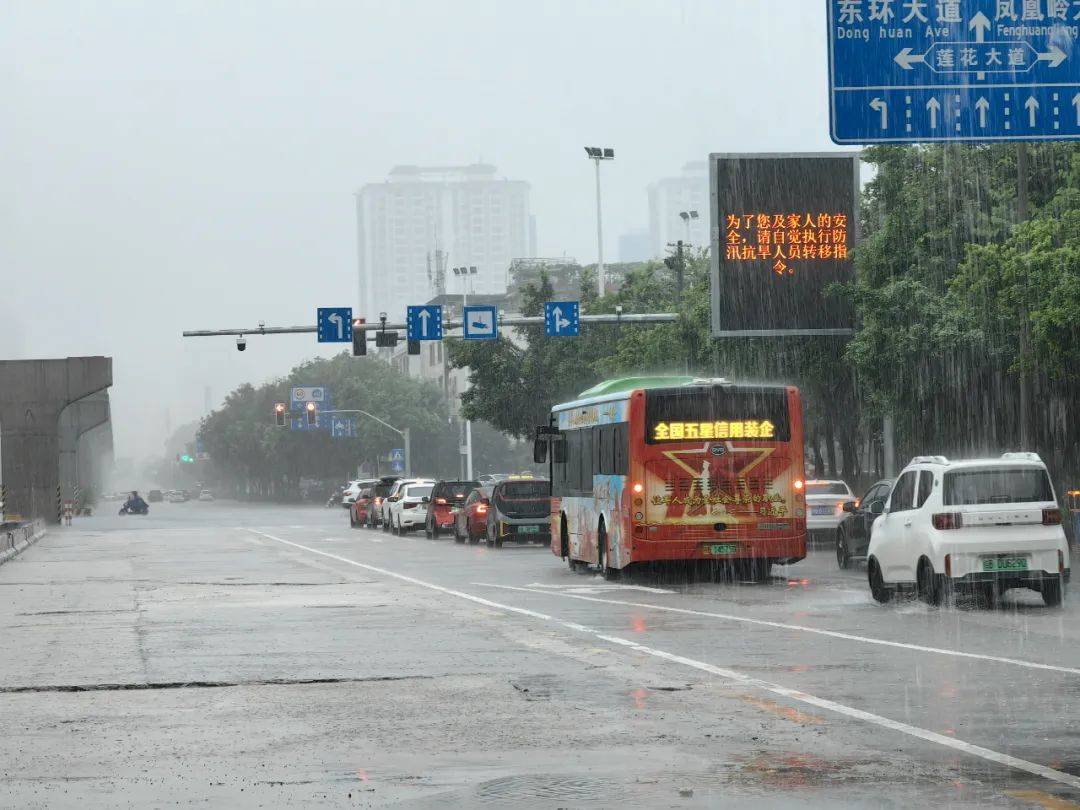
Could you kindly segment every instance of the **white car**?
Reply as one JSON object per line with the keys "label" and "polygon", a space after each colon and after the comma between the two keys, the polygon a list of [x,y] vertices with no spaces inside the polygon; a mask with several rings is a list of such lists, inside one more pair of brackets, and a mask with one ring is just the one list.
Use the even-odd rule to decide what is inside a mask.
{"label": "white car", "polygon": [[426,522],[429,501],[436,481],[424,479],[402,481],[394,493],[386,500],[388,529],[394,534],[402,534],[412,529],[422,527]]}
{"label": "white car", "polygon": [[210,490],[203,489],[199,494],[198,500],[205,502],[214,501],[214,496]]}
{"label": "white car", "polygon": [[868,576],[873,599],[886,603],[898,590],[913,590],[928,603],[938,604],[954,590],[970,590],[990,601],[1009,588],[1024,587],[1039,591],[1048,607],[1060,604],[1070,577],[1069,551],[1060,510],[1046,467],[1035,453],[1008,453],[999,458],[955,461],[939,456],[914,458],[894,484],[887,504],[875,506],[884,512],[875,520],[868,552]]}
{"label": "white car", "polygon": [[843,480],[806,480],[805,485],[805,493],[807,512],[807,530],[811,533],[827,533],[831,538],[835,538],[836,531],[846,515],[843,509],[844,503],[856,501],[856,497],[850,488]]}

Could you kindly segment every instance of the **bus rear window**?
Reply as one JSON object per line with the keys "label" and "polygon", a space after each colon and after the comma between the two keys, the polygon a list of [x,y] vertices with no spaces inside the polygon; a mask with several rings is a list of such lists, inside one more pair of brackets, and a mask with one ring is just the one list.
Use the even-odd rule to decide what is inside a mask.
{"label": "bus rear window", "polygon": [[648,444],[707,440],[790,441],[790,423],[786,391],[781,389],[742,388],[731,386],[689,387],[685,389],[662,389],[646,391],[646,440]]}
{"label": "bus rear window", "polygon": [[997,468],[948,472],[944,475],[943,492],[943,502],[945,506],[1052,502],[1054,497],[1047,472],[1040,468]]}

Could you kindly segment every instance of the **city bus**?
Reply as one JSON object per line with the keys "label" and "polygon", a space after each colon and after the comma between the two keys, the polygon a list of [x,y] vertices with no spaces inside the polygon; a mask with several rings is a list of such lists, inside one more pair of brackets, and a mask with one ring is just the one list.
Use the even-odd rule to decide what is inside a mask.
{"label": "city bus", "polygon": [[727,568],[744,578],[765,579],[772,565],[797,562],[806,556],[806,515],[802,410],[799,390],[793,386],[731,383],[725,380],[684,377],[634,377],[606,381],[582,393],[577,400],[554,406],[548,425],[538,427],[533,459],[549,465],[552,490],[550,525],[552,552],[576,569],[593,566],[612,579],[636,563],[685,561]]}

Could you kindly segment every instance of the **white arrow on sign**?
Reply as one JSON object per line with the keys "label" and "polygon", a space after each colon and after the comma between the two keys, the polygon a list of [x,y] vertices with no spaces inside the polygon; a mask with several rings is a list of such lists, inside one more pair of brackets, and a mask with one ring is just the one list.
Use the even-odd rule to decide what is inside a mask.
{"label": "white arrow on sign", "polygon": [[881,120],[880,126],[882,130],[888,129],[888,106],[886,102],[879,98],[875,97],[869,104],[870,107],[875,110],[880,112]]}
{"label": "white arrow on sign", "polygon": [[[972,19],[969,24],[969,28],[975,31],[976,43],[985,43],[985,34],[991,29],[992,24],[988,17],[980,10]],[[985,80],[986,76],[986,72],[977,72],[977,80]]]}
{"label": "white arrow on sign", "polygon": [[552,311],[554,319],[555,332],[560,332],[563,327],[567,327],[570,325],[570,321],[562,317],[562,311],[560,307],[555,307]]}
{"label": "white arrow on sign", "polygon": [[327,316],[327,320],[332,324],[337,325],[338,339],[344,341],[344,321],[339,313],[334,312]]}
{"label": "white arrow on sign", "polygon": [[1068,58],[1067,54],[1056,45],[1051,45],[1048,53],[1038,53],[1038,61],[1045,61],[1049,62],[1052,69],[1058,67]]}
{"label": "white arrow on sign", "polygon": [[980,128],[985,128],[987,125],[987,112],[990,105],[985,97],[980,97],[977,101],[975,105],[979,115]]}
{"label": "white arrow on sign", "polygon": [[905,70],[911,70],[914,63],[925,63],[925,54],[913,54],[911,47],[906,47],[895,56],[893,60]]}
{"label": "white arrow on sign", "polygon": [[1040,106],[1038,101],[1033,96],[1029,96],[1024,105],[1029,113],[1029,126],[1033,128],[1036,126],[1036,113]]}
{"label": "white arrow on sign", "polygon": [[428,325],[430,314],[426,308],[419,311],[418,317],[421,321],[421,335],[426,337],[428,333]]}
{"label": "white arrow on sign", "polygon": [[940,103],[936,98],[932,98],[927,102],[926,107],[930,114],[930,129],[937,129],[937,117],[941,107]]}
{"label": "white arrow on sign", "polygon": [[1080,126],[1080,91],[1072,98],[1072,103],[1076,109],[1077,113],[1077,125]]}

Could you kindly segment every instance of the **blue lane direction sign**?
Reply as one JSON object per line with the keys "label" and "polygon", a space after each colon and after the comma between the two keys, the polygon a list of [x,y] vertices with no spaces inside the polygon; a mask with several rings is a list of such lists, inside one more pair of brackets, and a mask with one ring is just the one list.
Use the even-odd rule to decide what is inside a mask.
{"label": "blue lane direction sign", "polygon": [[396,448],[391,450],[388,455],[388,459],[390,463],[392,471],[399,473],[404,471],[404,462],[405,458],[404,454],[404,450],[400,448]]}
{"label": "blue lane direction sign", "polygon": [[407,306],[407,336],[409,340],[443,340],[443,330],[442,305],[425,305],[423,306]]}
{"label": "blue lane direction sign", "polygon": [[1077,3],[1056,0],[827,0],[830,68],[830,135],[837,144],[945,141],[1054,140],[1080,139],[1080,34],[1076,20]]}
{"label": "blue lane direction sign", "polygon": [[334,438],[351,438],[356,436],[356,422],[354,418],[350,416],[341,416],[331,415],[329,420],[331,436]]}
{"label": "blue lane direction sign", "polygon": [[498,336],[497,306],[466,306],[463,311],[463,338],[474,340],[495,340]]}
{"label": "blue lane direction sign", "polygon": [[352,307],[342,307],[340,308],[317,308],[317,339],[319,343],[347,343],[352,341]]}
{"label": "blue lane direction sign", "polygon": [[575,301],[545,302],[545,334],[549,337],[577,337],[580,333],[580,303]]}

